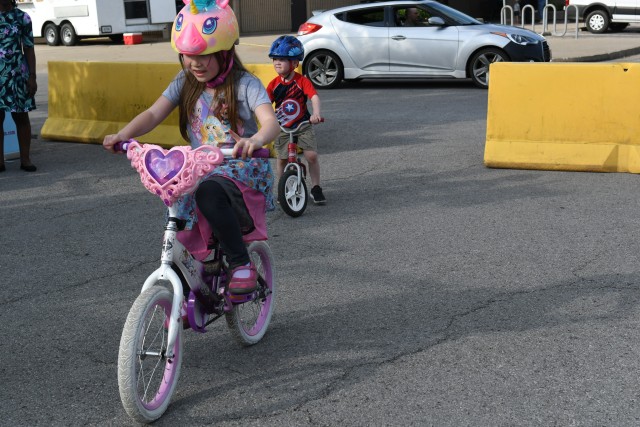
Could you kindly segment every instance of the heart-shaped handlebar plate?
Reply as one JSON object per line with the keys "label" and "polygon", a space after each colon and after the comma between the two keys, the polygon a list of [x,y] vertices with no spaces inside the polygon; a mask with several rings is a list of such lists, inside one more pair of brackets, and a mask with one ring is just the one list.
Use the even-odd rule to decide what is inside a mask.
{"label": "heart-shaped handlebar plate", "polygon": [[179,151],[170,151],[165,155],[165,150],[151,149],[144,155],[145,166],[150,176],[158,182],[161,186],[165,184],[177,175],[183,167],[185,162],[185,157],[183,153]]}
{"label": "heart-shaped handlebar plate", "polygon": [[179,198],[194,191],[203,177],[207,175],[224,160],[222,153],[218,148],[206,145],[193,149],[187,146],[174,147],[168,150],[154,144],[140,144],[134,140],[128,145],[127,156],[130,160],[132,165],[139,173],[143,184],[150,192],[160,197],[167,206],[171,206]]}

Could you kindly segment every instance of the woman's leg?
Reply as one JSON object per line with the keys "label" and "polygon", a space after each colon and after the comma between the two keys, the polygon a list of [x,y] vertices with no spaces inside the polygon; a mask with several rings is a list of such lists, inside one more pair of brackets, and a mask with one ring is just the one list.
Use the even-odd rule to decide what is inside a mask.
{"label": "woman's leg", "polygon": [[4,126],[5,112],[2,110],[0,110],[0,172],[3,172],[5,170],[4,159]]}
{"label": "woman's leg", "polygon": [[29,171],[36,171],[35,167],[30,159],[30,147],[32,134],[31,133],[31,126],[29,116],[27,112],[17,113],[11,113],[16,126],[17,135],[20,153],[21,169]]}

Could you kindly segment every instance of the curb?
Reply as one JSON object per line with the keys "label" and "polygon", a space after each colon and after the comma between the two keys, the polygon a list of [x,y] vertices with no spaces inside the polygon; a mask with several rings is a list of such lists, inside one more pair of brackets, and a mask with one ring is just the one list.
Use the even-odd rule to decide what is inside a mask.
{"label": "curb", "polygon": [[622,58],[626,57],[640,54],[640,47],[635,47],[628,49],[606,53],[587,56],[568,58],[553,59],[552,62],[603,62]]}

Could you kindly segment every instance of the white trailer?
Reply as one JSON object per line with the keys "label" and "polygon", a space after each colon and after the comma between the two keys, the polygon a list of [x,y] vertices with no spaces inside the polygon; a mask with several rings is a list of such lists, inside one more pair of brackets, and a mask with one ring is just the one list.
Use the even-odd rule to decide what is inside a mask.
{"label": "white trailer", "polygon": [[80,38],[99,37],[109,37],[115,41],[122,40],[123,34],[140,32],[161,31],[168,30],[176,15],[177,7],[183,5],[182,1],[170,0],[18,0],[18,7],[29,14],[32,20],[34,37],[44,37],[49,45],[53,46],[61,44],[68,46],[75,45]]}

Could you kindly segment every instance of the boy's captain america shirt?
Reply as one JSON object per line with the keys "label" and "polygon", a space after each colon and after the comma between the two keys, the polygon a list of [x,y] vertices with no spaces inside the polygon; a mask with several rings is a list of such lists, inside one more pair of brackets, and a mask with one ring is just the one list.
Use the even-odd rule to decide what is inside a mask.
{"label": "boy's captain america shirt", "polygon": [[282,77],[278,76],[270,82],[266,89],[269,97],[275,104],[275,109],[278,113],[278,118],[282,126],[289,128],[295,127],[301,122],[309,119],[311,115],[307,108],[307,100],[318,94],[310,80],[295,71],[294,76],[289,82],[284,82]]}

